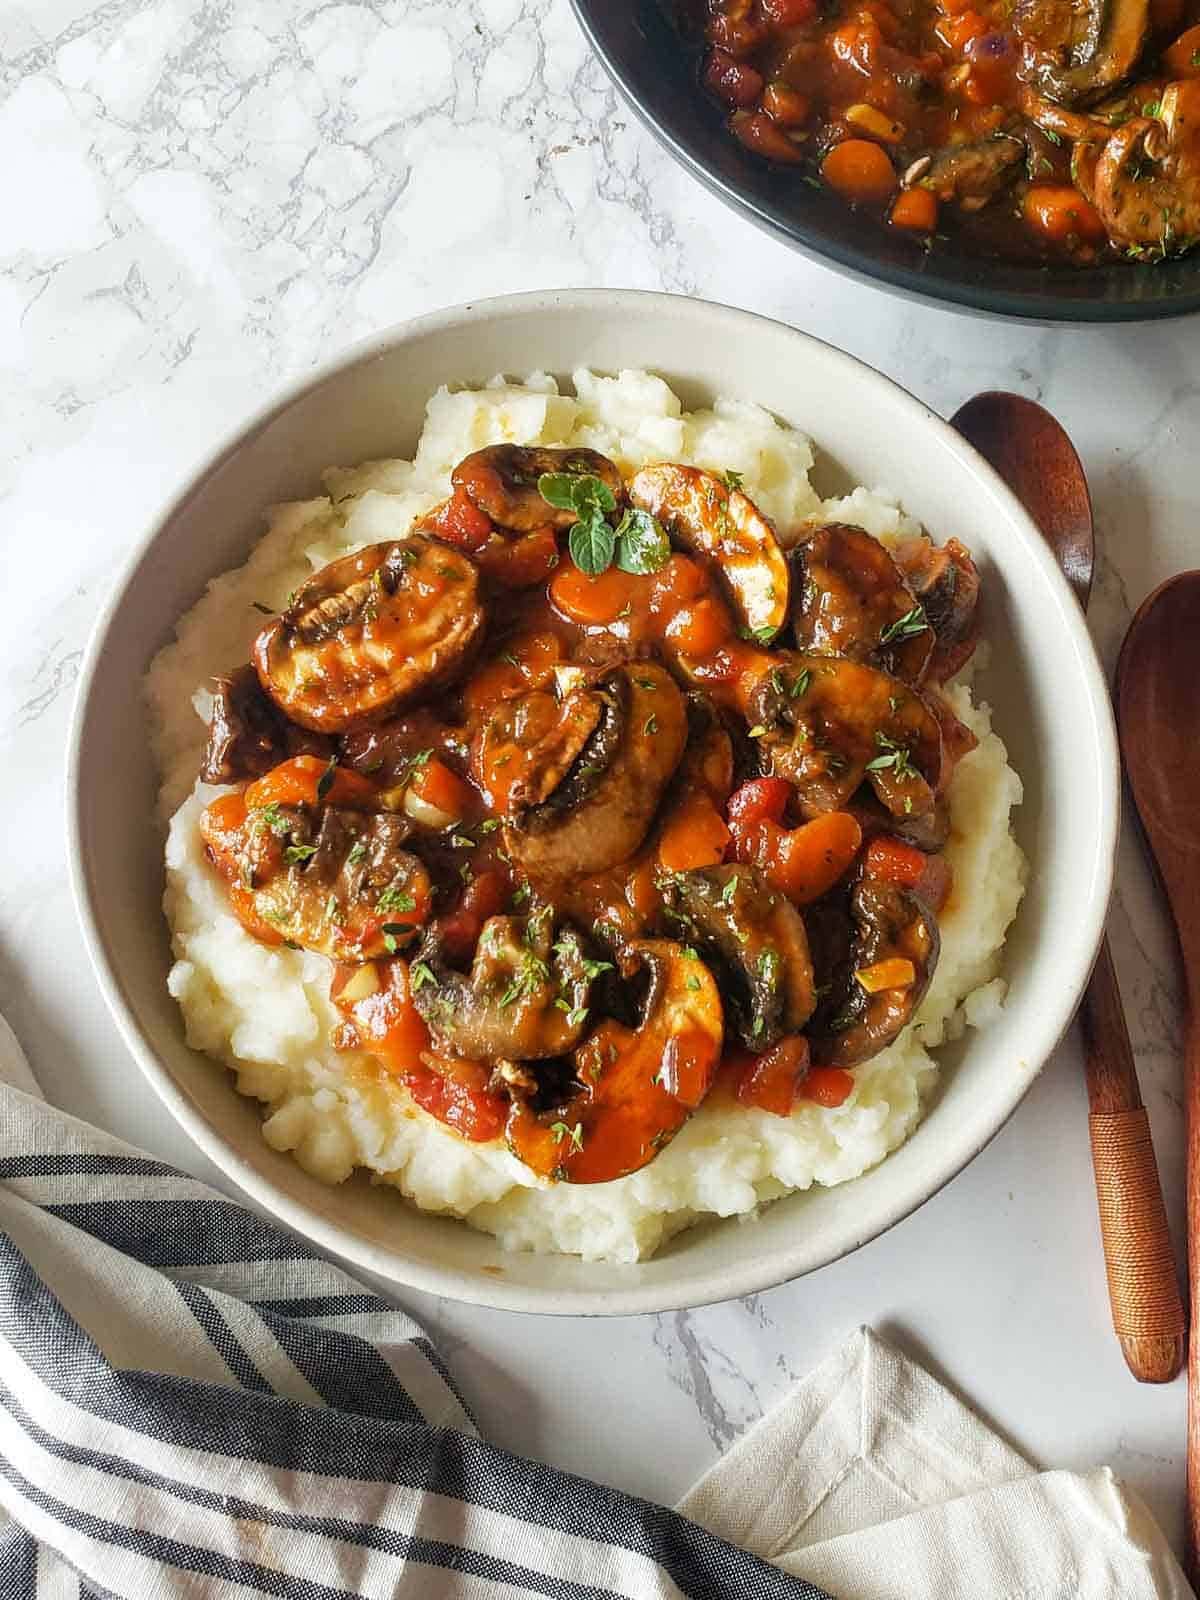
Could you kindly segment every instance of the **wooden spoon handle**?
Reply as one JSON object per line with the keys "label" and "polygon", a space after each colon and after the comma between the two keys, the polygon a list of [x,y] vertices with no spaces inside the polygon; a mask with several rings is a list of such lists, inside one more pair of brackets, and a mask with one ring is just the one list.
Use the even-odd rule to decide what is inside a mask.
{"label": "wooden spoon handle", "polygon": [[1092,1156],[1113,1323],[1128,1369],[1140,1382],[1169,1383],[1181,1370],[1186,1352],[1186,1323],[1148,1119],[1142,1103],[1120,995],[1107,938],[1101,947],[1080,1011],[1087,1060]]}
{"label": "wooden spoon handle", "polygon": [[[1186,1201],[1188,1224],[1188,1276],[1192,1308],[1200,1304],[1200,1007],[1195,985],[1189,984],[1190,1008],[1184,1055],[1185,1088],[1187,1123],[1187,1166]],[[1200,1582],[1200,1331],[1193,1313],[1189,1331],[1188,1358],[1187,1471],[1187,1574],[1194,1587]]]}

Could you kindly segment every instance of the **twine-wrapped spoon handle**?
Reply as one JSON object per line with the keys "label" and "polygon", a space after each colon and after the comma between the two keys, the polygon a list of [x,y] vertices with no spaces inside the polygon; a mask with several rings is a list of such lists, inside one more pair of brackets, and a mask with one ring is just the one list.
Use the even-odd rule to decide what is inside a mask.
{"label": "twine-wrapped spoon handle", "polygon": [[[1179,1372],[1185,1353],[1186,1327],[1158,1173],[1108,943],[1105,937],[1079,1013],[1085,1037],[1092,1155],[1114,1329],[1130,1372],[1142,1382],[1168,1382]],[[1082,463],[1058,420],[1037,403],[1017,395],[994,391],[975,396],[957,411],[951,423],[985,457],[1025,507],[1045,539],[1085,613],[1090,595],[1094,563],[1094,532],[1090,498]]]}
{"label": "twine-wrapped spoon handle", "polygon": [[1118,985],[1107,939],[1103,941],[1080,1011],[1087,1064],[1091,1147],[1113,1325],[1128,1368],[1140,1382],[1169,1383],[1181,1370],[1186,1354],[1186,1326],[1176,1267],[1147,1114],[1142,1103]]}

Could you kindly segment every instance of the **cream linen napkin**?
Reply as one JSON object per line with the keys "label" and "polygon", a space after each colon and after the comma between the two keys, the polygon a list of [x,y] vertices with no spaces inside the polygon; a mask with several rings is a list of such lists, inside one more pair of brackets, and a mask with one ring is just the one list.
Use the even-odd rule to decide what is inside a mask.
{"label": "cream linen napkin", "polygon": [[847,1600],[1180,1600],[1193,1596],[1172,1553],[1145,1506],[1105,1468],[1086,1474],[1037,1471],[922,1369],[867,1329],[862,1329],[743,1437],[704,1477],[677,1508],[712,1532]]}

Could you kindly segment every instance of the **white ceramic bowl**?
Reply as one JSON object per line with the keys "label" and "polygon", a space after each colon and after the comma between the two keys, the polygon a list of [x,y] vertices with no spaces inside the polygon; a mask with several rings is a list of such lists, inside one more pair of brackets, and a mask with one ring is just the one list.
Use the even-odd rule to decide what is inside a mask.
{"label": "white ceramic bowl", "polygon": [[[575,1314],[647,1312],[696,1305],[761,1289],[824,1265],[865,1242],[916,1208],[976,1155],[1014,1110],[1071,1019],[1098,946],[1111,884],[1118,804],[1117,757],[1107,690],[1079,611],[1033,524],[985,462],[940,418],[873,370],[801,333],[739,311],[680,298],[624,292],[572,291],[505,298],[435,314],[376,337],[296,385],[223,444],[149,530],[100,617],[82,674],[69,757],[69,825],[74,887],[86,944],[112,1014],[149,1082],[200,1147],[244,1191],[315,1244],[394,1282],[497,1308]],[[822,458],[817,485],[827,493],[846,480],[891,488],[937,537],[958,536],[981,563],[993,664],[981,684],[1026,790],[1015,827],[1033,866],[1029,888],[1005,950],[1009,998],[1000,1020],[944,1052],[941,1086],[920,1127],[901,1149],[856,1182],[782,1199],[751,1224],[713,1221],[681,1234],[648,1263],[631,1267],[501,1251],[493,1239],[455,1221],[427,1216],[360,1178],[331,1190],[263,1143],[257,1105],[235,1093],[227,1073],[187,1046],[180,1014],[165,985],[171,955],[162,910],[161,840],[151,819],[156,782],[141,711],[141,680],[150,660],[211,577],[245,561],[267,503],[315,494],[322,466],[412,453],[427,397],[440,383],[469,384],[541,368],[567,377],[578,366],[651,368],[670,380],[690,408],[721,394],[753,398],[813,437]]]}

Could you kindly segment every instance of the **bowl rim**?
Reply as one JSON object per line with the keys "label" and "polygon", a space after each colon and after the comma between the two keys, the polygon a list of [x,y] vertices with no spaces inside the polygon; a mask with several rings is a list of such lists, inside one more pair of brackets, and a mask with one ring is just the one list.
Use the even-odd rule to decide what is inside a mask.
{"label": "bowl rim", "polygon": [[979,284],[937,278],[935,288],[925,272],[878,259],[870,251],[802,230],[777,207],[746,193],[712,169],[683,137],[678,136],[631,82],[627,70],[602,31],[606,0],[570,0],[573,13],[586,39],[626,103],[645,128],[693,178],[742,217],[811,260],[863,284],[962,315],[1010,319],[1040,325],[1101,325],[1161,321],[1200,312],[1200,256],[1196,263],[1196,288],[1158,301],[1073,299],[1035,290],[1020,292]]}
{"label": "bowl rim", "polygon": [[[1036,526],[996,472],[950,424],[891,378],[823,340],[770,317],[713,302],[653,291],[608,289],[571,289],[527,292],[462,303],[403,321],[352,344],[287,384],[201,458],[184,483],[147,525],[120,566],[94,623],[81,665],[68,737],[65,790],[68,867],[76,912],[90,964],[118,1032],[159,1099],[204,1155],[259,1208],[325,1253],[400,1288],[411,1288],[490,1309],[554,1315],[623,1315],[675,1311],[723,1301],[777,1286],[840,1259],[888,1230],[921,1207],[973,1161],[1009,1120],[1070,1026],[1101,942],[1114,877],[1119,823],[1119,765],[1115,726],[1107,685],[1083,615]],[[1007,1101],[994,1126],[966,1147],[932,1161],[919,1188],[879,1207],[866,1227],[846,1228],[835,1246],[814,1259],[803,1238],[763,1259],[747,1251],[739,1262],[672,1284],[626,1285],[589,1290],[520,1284],[464,1267],[427,1265],[345,1228],[275,1184],[255,1163],[242,1157],[218,1127],[211,1123],[158,1058],[107,948],[83,846],[85,802],[80,780],[92,701],[99,691],[101,658],[119,622],[126,589],[170,522],[230,456],[283,412],[337,375],[417,339],[509,314],[646,312],[675,315],[685,306],[732,336],[749,321],[812,347],[857,382],[884,387],[917,427],[931,432],[976,477],[1027,538],[1023,556],[1041,566],[1058,600],[1095,716],[1102,780],[1094,802],[1094,844],[1086,903],[1077,907],[1074,958],[1063,964],[1061,998],[1030,1026],[1037,1043],[1021,1053],[1028,1070],[1014,1075]]]}

